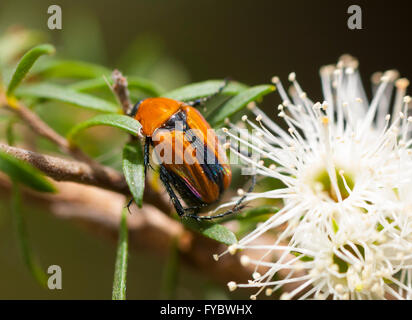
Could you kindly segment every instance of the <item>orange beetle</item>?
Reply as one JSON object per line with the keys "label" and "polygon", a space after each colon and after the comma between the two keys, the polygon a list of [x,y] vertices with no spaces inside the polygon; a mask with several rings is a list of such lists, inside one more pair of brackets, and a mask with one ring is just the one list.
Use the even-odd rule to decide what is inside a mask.
{"label": "orange beetle", "polygon": [[[232,209],[220,214],[212,216],[199,216],[198,214],[202,207],[205,207],[218,201],[223,193],[229,186],[231,182],[231,168],[227,161],[226,155],[214,131],[195,106],[203,103],[223,90],[224,86],[214,95],[191,102],[182,102],[167,98],[148,98],[137,103],[130,114],[142,125],[142,134],[146,137],[144,159],[145,168],[149,167],[150,147],[154,148],[154,154],[159,162],[160,178],[167,191],[178,214],[182,217],[191,217],[197,219],[212,219],[224,216],[238,211],[242,208],[241,203],[246,197],[242,197]],[[189,207],[184,208],[179,199],[178,194]]]}

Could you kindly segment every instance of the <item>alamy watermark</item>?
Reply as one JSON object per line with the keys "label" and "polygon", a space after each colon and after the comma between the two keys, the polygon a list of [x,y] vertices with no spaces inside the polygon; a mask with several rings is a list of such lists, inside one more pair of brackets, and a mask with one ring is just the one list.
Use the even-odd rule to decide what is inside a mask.
{"label": "alamy watermark", "polygon": [[47,285],[50,290],[61,290],[62,288],[62,270],[60,266],[56,265],[52,265],[48,267],[47,273],[50,275],[47,282]]}
{"label": "alamy watermark", "polygon": [[61,30],[62,28],[62,10],[60,6],[58,5],[50,5],[48,8],[47,13],[50,15],[47,21],[47,25],[50,30]]}
{"label": "alamy watermark", "polygon": [[358,5],[352,5],[348,7],[347,13],[350,14],[350,15],[347,21],[347,25],[350,30],[361,30],[362,28],[362,10],[360,6]]}

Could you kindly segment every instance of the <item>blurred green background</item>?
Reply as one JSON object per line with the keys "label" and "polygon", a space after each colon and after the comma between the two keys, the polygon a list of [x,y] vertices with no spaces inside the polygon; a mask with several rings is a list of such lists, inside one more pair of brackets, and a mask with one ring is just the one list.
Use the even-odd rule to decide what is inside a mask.
{"label": "blurred green background", "polygon": [[[407,1],[355,1],[363,10],[363,30],[353,31],[347,28],[347,9],[353,1],[288,1],[182,0],[172,1],[160,0],[118,1],[30,1],[2,0],[0,4],[0,32],[17,25],[43,32],[47,40],[57,46],[58,57],[89,61],[126,71],[128,75],[140,75],[156,81],[166,89],[171,89],[192,81],[229,77],[248,84],[266,83],[276,74],[286,81],[289,72],[295,71],[302,86],[314,100],[321,100],[320,82],[318,78],[319,67],[325,64],[334,63],[341,54],[349,53],[359,58],[365,85],[373,72],[394,68],[400,70],[402,75],[407,77],[412,74],[412,66],[409,55],[409,5]],[[43,266],[58,264],[63,268],[63,291],[50,291],[39,288],[21,263],[14,239],[7,204],[0,202],[0,299],[62,299],[110,299],[115,255],[115,243],[96,237],[73,225],[27,206],[25,212],[32,245],[40,257]],[[164,260],[148,252],[132,253],[130,257],[127,295],[129,299],[159,299]],[[246,293],[230,294],[193,270],[181,267],[177,297],[183,299],[222,298],[229,297],[246,298]],[[47,7],[52,4],[60,4],[63,14],[63,30],[47,30]],[[269,114],[274,114],[272,107],[280,102],[275,93],[264,100],[264,105]],[[94,155],[104,154],[106,148],[86,141],[88,152]],[[73,123],[55,123],[57,131],[64,133],[77,119],[72,118]],[[46,120],[63,115],[43,112],[41,106],[37,110]],[[87,113],[77,116],[85,119]],[[111,138],[117,141],[118,135]]]}

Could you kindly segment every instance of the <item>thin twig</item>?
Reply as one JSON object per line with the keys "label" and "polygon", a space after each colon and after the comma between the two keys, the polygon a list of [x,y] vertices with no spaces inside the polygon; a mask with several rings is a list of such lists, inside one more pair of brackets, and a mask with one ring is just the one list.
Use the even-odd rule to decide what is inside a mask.
{"label": "thin twig", "polygon": [[[61,158],[37,153],[20,148],[9,146],[0,142],[0,150],[4,151],[19,159],[32,165],[54,180],[59,181],[69,181],[98,187],[120,193],[129,197],[130,192],[126,182],[124,176],[111,168],[103,167],[97,172],[95,167],[83,162],[63,159]],[[170,206],[167,200],[150,188],[145,188],[144,201],[155,204],[163,211],[169,212]]]}
{"label": "thin twig", "polygon": [[[129,115],[132,110],[133,105],[130,99],[130,94],[129,94],[127,78],[118,70],[116,68],[112,73],[111,77],[113,81],[111,88],[113,92],[120,104],[125,115]],[[129,135],[131,141],[132,140],[143,139],[143,137],[140,133],[137,137],[133,135]]]}
{"label": "thin twig", "polygon": [[41,154],[29,151],[21,148],[13,147],[0,143],[0,149],[13,156],[32,165],[50,177],[57,181],[71,181],[96,186],[125,194],[129,191],[123,175],[120,174],[113,170],[105,171],[105,174],[97,174],[93,167],[83,162],[67,160],[60,158]]}
{"label": "thin twig", "polygon": [[4,92],[0,92],[0,107],[2,106],[15,113],[37,134],[49,140],[58,146],[61,150],[63,152],[70,155],[76,159],[86,163],[93,167],[94,176],[99,180],[104,181],[114,176],[118,175],[116,171],[109,167],[103,166],[80,150],[77,146],[70,144],[68,140],[55,131],[36,114],[29,109],[20,102],[16,100],[13,101],[13,105],[11,105],[5,96]]}
{"label": "thin twig", "polygon": [[[13,106],[9,104],[5,98],[0,98],[1,106],[2,106],[18,115],[34,132],[43,137],[49,140],[58,146],[63,152],[71,155],[76,159],[90,163],[93,163],[93,160],[76,147],[71,145],[64,137],[60,135],[54,130],[46,123],[36,114],[26,107],[19,101],[14,101]],[[1,92],[0,95],[4,95]]]}
{"label": "thin twig", "polygon": [[112,77],[113,83],[112,89],[122,107],[124,115],[125,114],[129,114],[133,106],[130,100],[130,97],[128,89],[128,83],[126,78],[122,74],[119,70],[115,69],[112,73]]}

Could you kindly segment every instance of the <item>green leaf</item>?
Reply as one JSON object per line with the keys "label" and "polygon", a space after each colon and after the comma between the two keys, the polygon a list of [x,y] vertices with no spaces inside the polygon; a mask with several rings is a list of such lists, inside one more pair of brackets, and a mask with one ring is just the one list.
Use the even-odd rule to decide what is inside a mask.
{"label": "green leaf", "polygon": [[116,127],[121,129],[133,135],[138,135],[141,127],[140,123],[136,120],[128,116],[116,114],[101,114],[103,115],[98,115],[79,124],[72,128],[67,135],[67,140],[73,141],[76,135],[77,135],[82,131],[88,128],[102,125]]}
{"label": "green leaf", "polygon": [[129,76],[127,77],[128,85],[129,89],[134,90],[132,89],[140,90],[146,93],[151,96],[160,96],[164,91],[164,89],[156,83],[151,80],[146,79],[144,78],[133,76]]}
{"label": "green leaf", "polygon": [[[69,88],[76,91],[81,92],[87,92],[95,90],[102,89],[106,88],[110,90],[110,88],[108,84],[105,79],[106,78],[92,78],[94,79],[90,79],[84,80],[68,85]],[[112,85],[112,80],[108,80],[110,85],[111,83]]]}
{"label": "green leaf", "polygon": [[47,280],[47,276],[41,267],[37,262],[36,258],[31,249],[29,244],[26,227],[22,214],[21,207],[21,196],[20,189],[17,183],[13,181],[12,192],[12,207],[11,205],[12,211],[13,221],[16,231],[17,240],[19,245],[22,258],[26,266],[32,275],[35,279],[42,287],[46,287]]}
{"label": "green leaf", "polygon": [[139,141],[131,141],[124,146],[123,153],[123,172],[130,190],[137,205],[141,208],[145,184],[144,161],[144,157],[141,145]]}
{"label": "green leaf", "polygon": [[43,83],[27,86],[22,87],[17,90],[16,95],[23,97],[29,97],[50,99],[72,104],[79,107],[85,108],[107,113],[112,112],[119,112],[120,110],[117,105],[107,101],[88,94],[78,92],[74,90],[53,84]]}
{"label": "green leaf", "polygon": [[[187,101],[194,100],[200,98],[209,96],[215,94],[224,84],[224,80],[209,80],[203,82],[195,83],[179,88],[165,94],[164,96],[170,98],[177,100],[183,101]],[[222,92],[222,94],[229,95],[236,95],[248,88],[247,86],[238,82],[231,81],[225,88]]]}
{"label": "green leaf", "polygon": [[7,95],[10,96],[12,95],[15,89],[16,89],[30,69],[39,57],[46,54],[52,54],[55,52],[55,48],[49,44],[44,44],[35,47],[27,52],[21,59],[18,64],[10,82],[7,89]]}
{"label": "green leaf", "polygon": [[54,186],[48,181],[40,171],[28,164],[12,156],[5,152],[0,150],[0,170],[7,174],[12,180],[22,183],[31,188],[37,191],[44,192],[55,192],[56,190]]}
{"label": "green leaf", "polygon": [[[138,77],[127,77],[129,90],[133,89],[142,91],[150,96],[159,96],[163,90],[155,83],[153,81]],[[81,92],[85,92],[93,90],[103,89],[105,88],[110,89],[107,82],[104,78],[95,78],[81,81],[70,85],[69,87],[74,90]],[[114,82],[110,79],[106,80],[111,84]]]}
{"label": "green leaf", "polygon": [[52,60],[44,63],[34,70],[32,71],[38,75],[49,78],[62,78],[77,79],[98,78],[103,76],[110,77],[111,71],[105,67],[95,64],[86,62],[67,60]]}
{"label": "green leaf", "polygon": [[206,119],[216,112],[222,105],[232,98],[232,96],[224,95],[219,95],[214,98],[210,100],[202,107],[201,107],[197,109],[201,112],[205,119]]}
{"label": "green leaf", "polygon": [[194,231],[198,232],[207,237],[227,245],[231,245],[237,243],[237,240],[235,234],[224,226],[222,225],[206,221],[197,221],[191,218],[183,220],[183,224],[188,228]]}
{"label": "green leaf", "polygon": [[126,300],[126,279],[127,275],[128,253],[128,235],[127,218],[128,212],[127,208],[123,208],[121,215],[121,219],[119,231],[119,235],[115,267],[112,295],[112,300]]}
{"label": "green leaf", "polygon": [[208,117],[208,121],[212,127],[217,126],[223,123],[225,119],[231,116],[246,106],[250,102],[254,101],[271,92],[275,90],[275,87],[271,85],[260,85],[248,89],[238,94],[216,110],[212,115]]}
{"label": "green leaf", "polygon": [[171,246],[169,251],[169,255],[163,272],[162,286],[161,293],[161,299],[169,300],[176,299],[176,291],[178,282],[179,268],[179,260],[178,243],[178,239],[174,238],[172,241]]}

